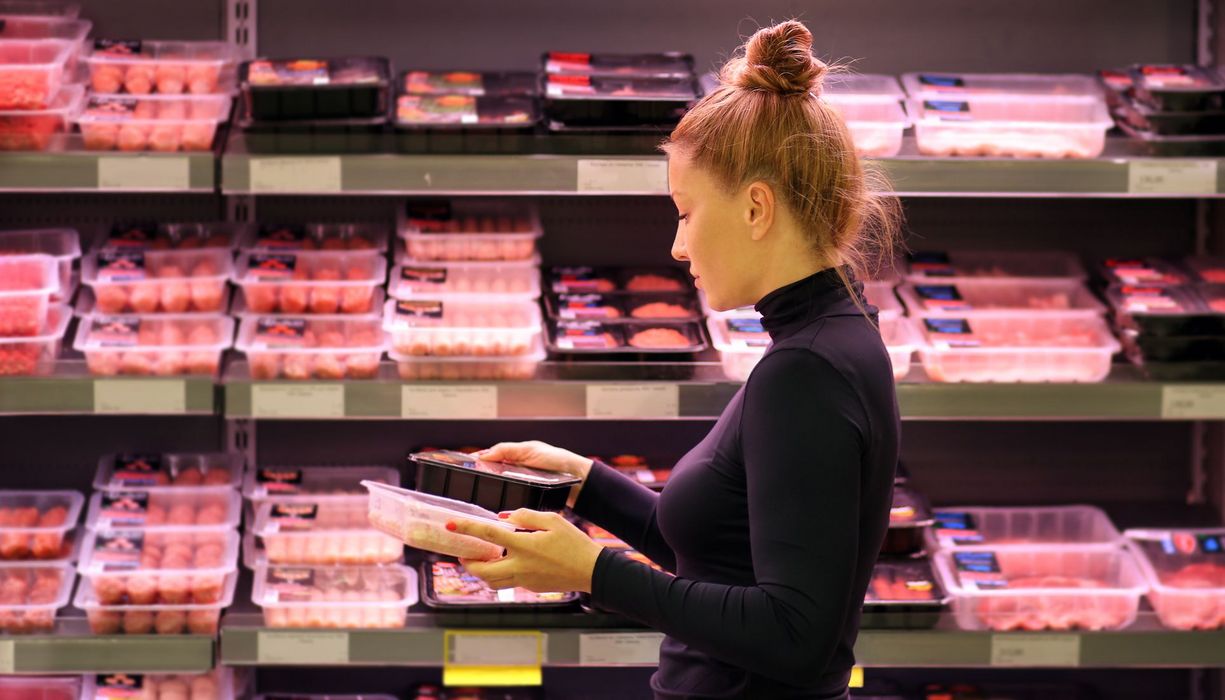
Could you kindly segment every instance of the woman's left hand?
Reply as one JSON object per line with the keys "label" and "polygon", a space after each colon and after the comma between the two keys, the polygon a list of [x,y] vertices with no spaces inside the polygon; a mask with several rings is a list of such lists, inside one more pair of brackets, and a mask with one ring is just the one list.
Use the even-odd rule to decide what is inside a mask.
{"label": "woman's left hand", "polygon": [[466,570],[495,589],[520,587],[536,592],[590,592],[595,564],[602,548],[576,527],[557,513],[520,509],[507,514],[500,514],[506,521],[527,532],[514,532],[488,524],[462,519],[446,524],[449,530],[484,540],[504,548],[507,552],[502,558],[490,561],[460,559]]}

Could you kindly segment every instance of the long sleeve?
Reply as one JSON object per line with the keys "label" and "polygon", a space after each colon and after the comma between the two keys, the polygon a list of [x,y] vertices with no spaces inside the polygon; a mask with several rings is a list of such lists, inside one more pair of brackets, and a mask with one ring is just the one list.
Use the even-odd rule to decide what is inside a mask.
{"label": "long sleeve", "polygon": [[573,509],[575,513],[607,530],[670,572],[675,570],[675,554],[665,541],[660,531],[657,518],[659,494],[603,463],[595,460]]}
{"label": "long sleeve", "polygon": [[606,550],[598,559],[593,578],[593,602],[603,608],[629,616],[719,660],[784,683],[805,683],[827,667],[837,648],[847,617],[859,608],[854,598],[859,554],[861,463],[870,431],[866,410],[850,384],[827,360],[806,349],[781,349],[767,354],[747,382],[740,425],[745,470],[754,585],[729,585],[668,575]]}

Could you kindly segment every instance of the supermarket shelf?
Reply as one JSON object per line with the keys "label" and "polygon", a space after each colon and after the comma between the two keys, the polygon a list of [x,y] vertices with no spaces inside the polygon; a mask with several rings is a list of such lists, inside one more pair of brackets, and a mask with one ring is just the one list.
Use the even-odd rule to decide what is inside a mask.
{"label": "supermarket shelf", "polygon": [[0,377],[0,414],[100,414],[131,415],[161,414],[165,415],[212,414],[216,412],[216,389],[211,377],[163,378],[92,377],[86,372],[83,361],[61,360],[53,374],[42,377]]}
{"label": "supermarket shelf", "polygon": [[52,673],[123,672],[202,672],[213,668],[214,637],[198,635],[123,635],[101,636],[90,634],[85,618],[73,618],[59,622],[54,635],[13,636],[0,639],[0,673],[39,674]]}
{"label": "supermarket shelf", "polygon": [[29,192],[214,192],[216,187],[216,155],[211,151],[187,153],[140,153],[83,151],[78,136],[52,145],[52,150],[41,152],[0,152],[0,191]]}

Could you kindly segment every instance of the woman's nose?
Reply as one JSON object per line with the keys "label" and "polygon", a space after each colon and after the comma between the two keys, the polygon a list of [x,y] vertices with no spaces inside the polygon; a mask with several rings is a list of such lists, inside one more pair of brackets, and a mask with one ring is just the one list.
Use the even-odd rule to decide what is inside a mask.
{"label": "woman's nose", "polygon": [[671,255],[675,260],[684,262],[688,260],[688,257],[682,232],[678,226],[678,228],[671,250]]}

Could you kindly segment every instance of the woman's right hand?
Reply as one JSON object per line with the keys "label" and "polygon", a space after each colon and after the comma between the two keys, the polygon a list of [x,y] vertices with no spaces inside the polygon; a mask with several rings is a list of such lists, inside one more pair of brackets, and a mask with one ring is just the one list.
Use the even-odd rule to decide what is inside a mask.
{"label": "woman's right hand", "polygon": [[[526,442],[503,442],[474,454],[477,458],[486,460],[512,463],[548,471],[563,473],[582,478],[584,484],[593,464],[591,459],[540,441],[528,441]],[[579,484],[572,491],[567,503],[567,507],[573,507],[583,484]]]}

